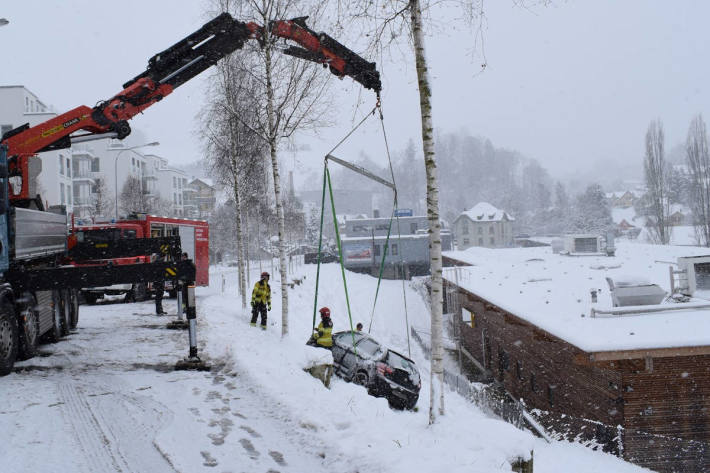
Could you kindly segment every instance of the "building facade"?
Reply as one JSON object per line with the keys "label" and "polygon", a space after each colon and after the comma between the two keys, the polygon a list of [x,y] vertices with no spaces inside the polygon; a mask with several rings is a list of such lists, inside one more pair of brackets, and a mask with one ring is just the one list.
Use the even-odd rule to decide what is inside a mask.
{"label": "building facade", "polygon": [[[36,193],[40,195],[45,208],[56,206],[65,206],[67,212],[80,218],[107,219],[124,216],[135,209],[122,209],[120,198],[124,185],[131,176],[139,179],[142,196],[155,203],[159,213],[189,217],[206,216],[210,202],[209,191],[199,185],[195,188],[188,186],[189,178],[185,172],[170,167],[166,159],[153,154],[142,153],[143,146],[132,146],[122,141],[107,138],[74,145],[66,149],[44,152],[40,154],[41,170],[35,181]],[[0,132],[4,133],[27,123],[32,127],[58,115],[34,94],[23,86],[0,86]]]}
{"label": "building facade", "polygon": [[514,218],[505,212],[496,208],[490,204],[482,202],[472,208],[461,213],[453,223],[453,231],[456,238],[457,248],[461,250],[474,246],[493,248],[503,248],[513,246],[514,240],[512,226]]}

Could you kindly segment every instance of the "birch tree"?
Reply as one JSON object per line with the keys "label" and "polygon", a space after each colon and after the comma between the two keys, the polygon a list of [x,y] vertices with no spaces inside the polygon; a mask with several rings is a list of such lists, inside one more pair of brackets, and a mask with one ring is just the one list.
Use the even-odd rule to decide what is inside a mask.
{"label": "birch tree", "polygon": [[668,169],[665,159],[665,142],[663,126],[660,120],[654,120],[649,125],[645,140],[646,150],[644,162],[645,177],[647,186],[647,193],[650,209],[649,227],[652,239],[656,242],[664,245],[669,243],[671,229],[669,224],[670,206],[668,195]]}
{"label": "birch tree", "polygon": [[[282,189],[279,161],[279,148],[282,142],[292,137],[296,131],[318,128],[328,123],[328,104],[323,99],[330,74],[324,74],[321,67],[315,64],[288,56],[274,53],[279,49],[278,38],[270,34],[268,29],[264,29],[259,44],[249,42],[242,53],[234,56],[242,64],[243,70],[257,79],[261,89],[253,91],[260,102],[257,108],[258,114],[253,130],[261,136],[267,144],[272,172],[272,180],[278,228],[279,273],[281,278],[282,336],[288,335],[288,318],[287,266],[285,241],[286,237]],[[281,20],[309,13],[311,25],[317,20],[322,5],[315,2],[311,5],[293,0],[250,0],[236,4],[230,13],[247,20],[266,25],[275,20]],[[257,57],[258,65],[253,62],[249,57]]]}
{"label": "birch tree", "polygon": [[[439,205],[438,168],[435,153],[435,145],[432,115],[432,91],[424,39],[424,25],[422,12],[441,2],[429,0],[351,0],[347,2],[338,2],[338,11],[349,11],[349,17],[361,20],[373,26],[366,34],[371,40],[370,47],[381,52],[396,44],[400,38],[405,38],[411,42],[416,68],[420,107],[422,143],[426,176],[427,202],[427,217],[429,221],[431,282],[431,344],[432,348],[429,422],[433,423],[436,419],[435,400],[439,400],[438,413],[444,415],[443,363],[442,288],[441,232]],[[482,0],[460,0],[453,3],[460,7],[464,17],[474,28],[475,41],[477,48],[482,41],[484,12]],[[511,0],[515,6],[547,5],[550,0]],[[482,70],[486,66],[484,52]]]}
{"label": "birch tree", "polygon": [[202,117],[201,134],[204,142],[209,172],[216,181],[230,189],[235,208],[234,213],[237,249],[239,291],[243,308],[247,307],[247,279],[246,274],[247,262],[246,239],[244,233],[245,224],[244,196],[249,190],[264,193],[263,187],[259,187],[263,170],[265,143],[253,130],[251,126],[255,123],[257,100],[253,90],[258,88],[253,76],[247,73],[239,66],[234,57],[229,57],[220,62],[213,73],[208,97],[209,105]]}
{"label": "birch tree", "polygon": [[710,154],[708,148],[706,125],[700,113],[691,121],[686,142],[686,155],[690,178],[690,204],[693,215],[695,230],[698,241],[704,246],[710,246]]}
{"label": "birch tree", "polygon": [[98,217],[105,217],[113,214],[114,200],[110,192],[106,183],[106,179],[103,174],[102,174],[94,178],[94,183],[89,201],[89,206],[86,210],[87,215],[94,220]]}

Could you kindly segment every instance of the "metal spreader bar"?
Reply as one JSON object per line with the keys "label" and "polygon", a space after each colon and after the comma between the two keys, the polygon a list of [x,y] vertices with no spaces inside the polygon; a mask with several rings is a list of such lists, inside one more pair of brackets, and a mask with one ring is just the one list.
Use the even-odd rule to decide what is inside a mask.
{"label": "metal spreader bar", "polygon": [[364,168],[341,159],[334,156],[328,153],[324,159],[335,162],[364,176],[379,183],[391,188],[392,190],[396,192],[396,189],[394,184],[380,177],[373,174]]}

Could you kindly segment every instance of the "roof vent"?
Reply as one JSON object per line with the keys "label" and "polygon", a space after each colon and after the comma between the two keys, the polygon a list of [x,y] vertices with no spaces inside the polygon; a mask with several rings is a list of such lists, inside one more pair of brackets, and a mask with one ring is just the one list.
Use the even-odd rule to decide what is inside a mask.
{"label": "roof vent", "polygon": [[614,307],[625,306],[650,305],[656,305],[662,302],[666,294],[664,290],[656,284],[653,284],[646,280],[641,278],[621,278],[615,282],[610,277],[606,277],[611,293]]}

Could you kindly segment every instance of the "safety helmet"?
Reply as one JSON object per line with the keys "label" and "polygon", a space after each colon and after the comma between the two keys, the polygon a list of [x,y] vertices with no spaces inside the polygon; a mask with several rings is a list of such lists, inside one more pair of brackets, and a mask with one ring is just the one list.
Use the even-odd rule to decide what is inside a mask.
{"label": "safety helmet", "polygon": [[319,311],[322,317],[330,317],[330,309],[327,307],[322,307]]}
{"label": "safety helmet", "polygon": [[267,272],[262,272],[261,275],[262,280],[265,277],[270,277],[270,274]]}

